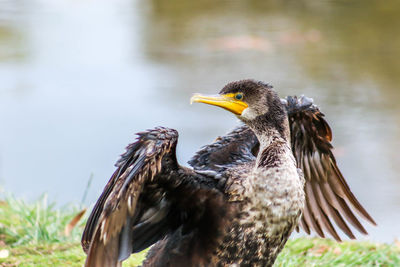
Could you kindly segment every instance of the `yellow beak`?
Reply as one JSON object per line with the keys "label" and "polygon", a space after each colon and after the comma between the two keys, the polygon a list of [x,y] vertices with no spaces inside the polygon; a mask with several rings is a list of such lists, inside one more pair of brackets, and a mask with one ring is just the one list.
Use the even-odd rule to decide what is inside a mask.
{"label": "yellow beak", "polygon": [[233,93],[228,93],[230,94],[220,95],[211,95],[207,96],[207,95],[196,94],[192,96],[191,100],[191,104],[194,102],[203,103],[221,107],[237,115],[241,115],[244,109],[245,109],[249,106],[246,103],[240,100],[235,99]]}

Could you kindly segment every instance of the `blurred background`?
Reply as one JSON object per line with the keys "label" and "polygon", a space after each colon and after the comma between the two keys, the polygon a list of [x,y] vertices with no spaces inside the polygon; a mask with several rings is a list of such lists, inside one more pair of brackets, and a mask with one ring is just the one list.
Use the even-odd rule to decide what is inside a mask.
{"label": "blurred background", "polygon": [[[233,128],[238,122],[232,114],[211,106],[188,104],[193,92],[217,93],[227,82],[247,78],[254,78],[271,83],[282,97],[302,94],[312,97],[326,115],[334,134],[335,155],[346,179],[360,201],[377,221],[378,227],[367,227],[372,241],[391,242],[400,236],[400,157],[398,153],[400,146],[400,2],[395,0],[380,1],[364,0],[347,1],[339,0],[310,1],[306,0],[189,1],[173,0],[0,0],[0,185],[4,195],[9,193],[28,200],[34,199],[47,192],[50,199],[61,205],[72,203],[94,204],[114,169],[113,165],[128,143],[133,141],[135,132],[161,125],[177,129],[180,134],[178,153],[179,160],[183,165],[201,147]],[[91,179],[86,198],[84,191]]]}

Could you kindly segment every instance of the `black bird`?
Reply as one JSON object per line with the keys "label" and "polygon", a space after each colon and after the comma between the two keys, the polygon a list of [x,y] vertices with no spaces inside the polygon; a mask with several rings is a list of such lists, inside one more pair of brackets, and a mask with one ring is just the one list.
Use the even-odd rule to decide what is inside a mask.
{"label": "black bird", "polygon": [[308,97],[291,97],[281,100],[269,84],[252,80],[243,80],[227,84],[217,96],[194,95],[191,100],[221,107],[235,114],[244,124],[197,152],[189,162],[193,168],[181,167],[176,160],[177,131],[161,127],[139,133],[136,141],[128,146],[127,150],[116,164],[117,168],[97,202],[87,222],[82,239],[82,246],[87,255],[85,266],[118,266],[133,253],[139,252],[153,244],[142,266],[271,266],[292,232],[298,225],[308,234],[313,231],[323,238],[327,232],[336,239],[341,240],[332,221],[350,238],[355,238],[348,223],[363,234],[368,234],[354,212],[375,225],[374,221],[353,195],[336,164],[331,145],[332,132],[323,115]]}

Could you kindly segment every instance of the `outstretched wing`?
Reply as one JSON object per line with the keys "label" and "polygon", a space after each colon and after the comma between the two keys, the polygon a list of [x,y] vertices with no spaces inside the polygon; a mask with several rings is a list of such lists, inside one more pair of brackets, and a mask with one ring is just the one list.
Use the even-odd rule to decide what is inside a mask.
{"label": "outstretched wing", "polygon": [[191,170],[178,165],[175,153],[178,135],[175,130],[164,128],[157,128],[146,132],[139,133],[137,141],[127,147],[127,151],[116,164],[117,168],[96,204],[87,222],[82,238],[82,247],[88,255],[85,266],[116,266],[118,262],[128,258],[130,254],[144,249],[161,239],[168,233],[179,227],[188,215],[185,211],[195,209],[190,212],[196,212],[194,205],[200,206],[201,202],[186,201],[185,194],[192,194],[187,190],[198,190],[202,183],[208,186],[214,182],[208,178],[197,174]]}
{"label": "outstretched wing", "polygon": [[330,234],[337,240],[341,240],[332,223],[332,221],[349,237],[353,239],[356,238],[347,223],[349,223],[364,235],[368,233],[354,214],[354,211],[372,224],[376,225],[376,223],[355,197],[349,187],[339,169],[332,151],[332,132],[322,113],[313,103],[312,99],[302,96],[300,98],[288,96],[285,102],[288,113],[291,132],[291,137],[292,149],[296,159],[298,166],[303,172],[306,181],[305,185],[306,199],[306,203],[303,215],[300,222],[300,225],[308,235],[311,230],[315,231],[319,236],[324,237],[326,231]]}
{"label": "outstretched wing", "polygon": [[188,163],[196,170],[212,170],[217,172],[221,172],[225,168],[234,164],[238,164],[254,160],[259,146],[258,139],[247,125],[240,125],[224,136],[219,137],[211,144],[203,147],[196,153]]}

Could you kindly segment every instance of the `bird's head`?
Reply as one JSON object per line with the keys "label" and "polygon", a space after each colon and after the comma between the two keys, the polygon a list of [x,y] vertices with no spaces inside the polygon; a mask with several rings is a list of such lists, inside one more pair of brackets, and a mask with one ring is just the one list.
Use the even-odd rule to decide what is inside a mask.
{"label": "bird's head", "polygon": [[271,85],[258,81],[248,79],[229,83],[225,85],[218,95],[207,95],[195,94],[191,99],[191,103],[196,102],[204,103],[221,107],[233,113],[241,120],[257,132],[260,132],[257,130],[264,130],[266,126],[270,128],[277,128],[279,132],[283,131],[287,123],[287,118],[286,111],[277,93],[273,90]]}

